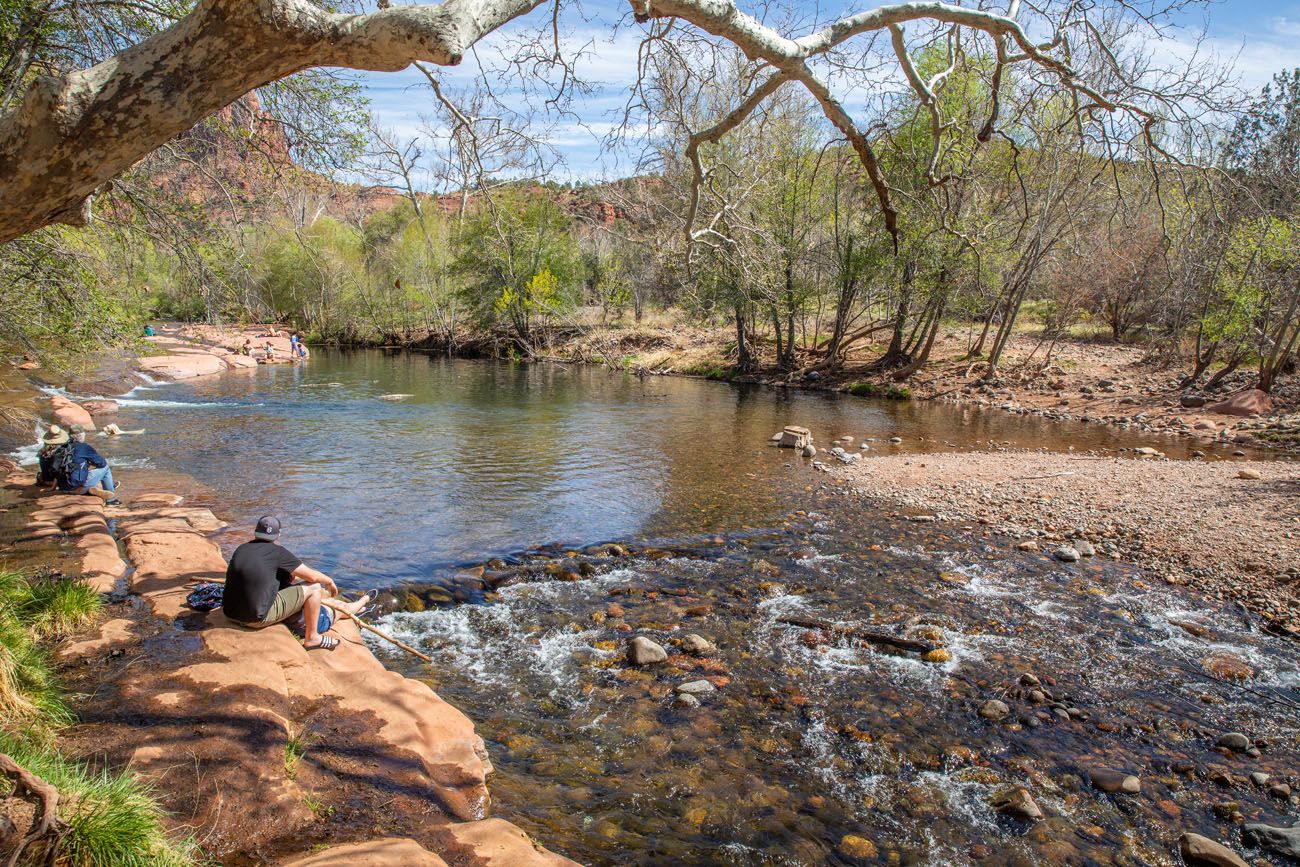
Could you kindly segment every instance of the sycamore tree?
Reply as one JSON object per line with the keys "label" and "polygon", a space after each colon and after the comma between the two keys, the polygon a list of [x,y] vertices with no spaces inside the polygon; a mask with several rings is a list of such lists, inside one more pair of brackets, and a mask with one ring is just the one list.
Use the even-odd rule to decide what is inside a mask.
{"label": "sycamore tree", "polygon": [[[434,67],[459,64],[487,35],[526,17],[505,48],[523,77],[544,66],[569,68],[573,53],[561,36],[565,22],[582,11],[559,0],[467,0],[391,5],[367,12],[303,0],[204,0],[158,4],[134,0],[109,0],[102,4],[64,4],[38,0],[6,0],[1,87],[8,106],[0,120],[0,243],[55,223],[82,225],[92,218],[94,196],[138,160],[241,95],[313,69],[346,68],[394,72],[420,60]],[[1117,0],[1056,0],[1030,5],[963,6],[940,2],[904,2],[858,12],[811,12],[792,3],[745,10],[733,0],[631,0],[630,12],[645,34],[644,56],[691,40],[739,48],[749,64],[744,86],[714,124],[693,134],[704,141],[724,137],[780,87],[802,88],[860,158],[889,235],[898,232],[898,213],[867,117],[861,117],[849,95],[888,90],[901,73],[929,111],[938,148],[946,126],[931,82],[908,73],[913,51],[942,38],[976,45],[995,58],[984,85],[988,115],[980,134],[993,135],[1001,124],[999,90],[1008,70],[1067,95],[1075,116],[1097,126],[1109,156],[1163,160],[1171,158],[1164,131],[1209,109],[1210,88],[1196,58],[1180,69],[1161,69],[1130,49],[1166,21],[1162,8],[1142,8]],[[78,17],[87,7],[136,25],[112,29],[88,51],[37,63],[53,11]],[[712,168],[697,159],[695,177],[702,182]],[[578,84],[566,73],[557,87],[570,90]]]}

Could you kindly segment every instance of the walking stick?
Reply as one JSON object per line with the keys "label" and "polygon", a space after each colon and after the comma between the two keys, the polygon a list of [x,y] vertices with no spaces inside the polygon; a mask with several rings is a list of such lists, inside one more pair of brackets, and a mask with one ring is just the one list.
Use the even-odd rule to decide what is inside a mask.
{"label": "walking stick", "polygon": [[355,615],[341,608],[329,604],[329,600],[324,600],[325,604],[333,610],[353,621],[361,628],[370,632],[424,661],[432,664],[433,660],[428,656],[399,641],[380,630],[366,623]]}

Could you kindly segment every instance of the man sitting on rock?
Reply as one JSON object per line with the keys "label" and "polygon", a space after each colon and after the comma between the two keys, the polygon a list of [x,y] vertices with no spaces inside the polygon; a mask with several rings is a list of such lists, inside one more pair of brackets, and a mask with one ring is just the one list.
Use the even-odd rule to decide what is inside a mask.
{"label": "man sitting on rock", "polygon": [[38,483],[47,483],[52,480],[61,491],[97,495],[104,499],[107,505],[121,505],[116,493],[117,486],[107,462],[92,446],[85,442],[86,435],[83,426],[74,424],[66,431],[53,424],[43,438],[46,445],[39,454],[40,468]]}
{"label": "man sitting on rock", "polygon": [[[284,621],[301,611],[304,619],[304,648],[332,650],[339,645],[338,639],[318,632],[318,620],[322,605],[322,595],[338,596],[338,587],[329,576],[304,564],[298,557],[276,543],[282,526],[276,517],[268,515],[259,519],[254,532],[254,539],[239,546],[230,559],[227,571],[222,608],[228,618],[246,627],[258,629]],[[331,603],[331,607],[357,615],[370,601],[370,593],[353,603]]]}

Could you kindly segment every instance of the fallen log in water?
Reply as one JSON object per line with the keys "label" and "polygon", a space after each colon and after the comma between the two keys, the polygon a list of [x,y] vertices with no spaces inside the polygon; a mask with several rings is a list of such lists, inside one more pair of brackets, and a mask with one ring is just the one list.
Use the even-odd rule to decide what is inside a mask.
{"label": "fallen log in water", "polygon": [[875,644],[885,645],[901,650],[925,654],[936,649],[937,645],[853,626],[846,626],[812,618],[788,617],[779,617],[778,622],[789,625],[810,629],[822,630],[831,634],[844,636]]}

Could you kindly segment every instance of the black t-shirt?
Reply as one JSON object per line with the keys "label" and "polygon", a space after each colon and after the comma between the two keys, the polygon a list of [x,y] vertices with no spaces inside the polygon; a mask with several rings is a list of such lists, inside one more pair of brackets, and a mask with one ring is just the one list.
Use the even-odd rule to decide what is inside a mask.
{"label": "black t-shirt", "polygon": [[223,598],[223,611],[227,617],[245,623],[261,621],[265,618],[277,593],[292,582],[292,571],[302,564],[298,558],[286,549],[272,542],[254,540],[238,546],[229,562]]}

